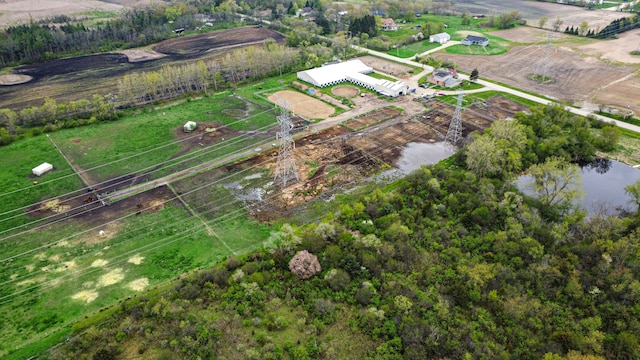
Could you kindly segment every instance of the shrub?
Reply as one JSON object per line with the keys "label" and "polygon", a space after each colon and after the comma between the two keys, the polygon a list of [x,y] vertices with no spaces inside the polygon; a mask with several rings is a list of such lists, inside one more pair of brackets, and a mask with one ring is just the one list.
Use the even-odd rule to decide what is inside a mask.
{"label": "shrub", "polygon": [[302,279],[306,279],[311,277],[322,271],[321,270],[321,266],[316,256],[312,254],[305,250],[298,252],[291,260],[289,263],[289,268],[298,278]]}

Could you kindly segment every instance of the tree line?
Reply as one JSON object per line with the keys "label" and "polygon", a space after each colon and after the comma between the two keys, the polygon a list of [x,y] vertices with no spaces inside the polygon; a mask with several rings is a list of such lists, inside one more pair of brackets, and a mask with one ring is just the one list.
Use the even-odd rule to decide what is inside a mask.
{"label": "tree line", "polygon": [[277,74],[283,72],[290,72],[297,60],[297,51],[278,44],[272,39],[267,39],[264,47],[252,47],[234,50],[219,60],[199,61],[193,64],[174,66],[166,66],[157,71],[126,74],[119,83],[119,93],[121,101],[120,106],[141,105],[157,101],[167,100],[191,93],[198,92],[206,92],[210,85],[215,91],[252,79],[256,79]]}
{"label": "tree line", "polygon": [[0,145],[7,145],[29,134],[38,135],[43,132],[51,132],[61,128],[69,128],[92,124],[98,121],[112,120],[118,117],[114,95],[95,95],[90,99],[82,99],[59,105],[53,98],[45,97],[43,106],[33,106],[16,112],[10,109],[0,109]]}

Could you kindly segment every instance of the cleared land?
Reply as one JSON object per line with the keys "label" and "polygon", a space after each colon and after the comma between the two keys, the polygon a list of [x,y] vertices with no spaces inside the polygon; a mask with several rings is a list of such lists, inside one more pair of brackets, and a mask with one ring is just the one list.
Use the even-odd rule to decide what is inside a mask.
{"label": "cleared land", "polygon": [[584,8],[577,6],[573,6],[551,3],[522,0],[513,0],[509,1],[499,0],[468,0],[470,1],[459,2],[455,5],[460,12],[465,10],[475,14],[483,14],[487,15],[507,13],[511,11],[517,11],[522,18],[526,20],[528,25],[536,26],[541,17],[546,16],[549,20],[546,25],[546,28],[551,28],[552,23],[555,18],[559,18],[563,20],[563,25],[562,30],[567,26],[578,26],[582,21],[586,21],[595,29],[604,27],[612,21],[620,17],[620,13],[616,13],[615,11],[597,10],[588,11]]}
{"label": "cleared land", "polygon": [[[259,44],[268,37],[282,43],[284,36],[270,29],[253,26],[244,27],[190,36],[178,37],[159,44],[155,47],[156,53],[145,50],[132,51],[128,50],[122,53],[108,53],[55,60],[18,67],[12,71],[16,74],[30,76],[32,81],[10,86],[0,86],[0,108],[20,109],[35,105],[41,106],[44,98],[48,96],[59,102],[90,98],[92,94],[118,94],[118,83],[125,74],[135,72],[155,71],[166,65],[179,65],[199,60],[215,59],[224,55],[227,51],[241,47]],[[154,59],[147,61],[139,61],[145,56]],[[157,50],[169,52],[164,54]],[[157,53],[164,56],[158,58]]]}
{"label": "cleared land", "polygon": [[295,91],[289,90],[284,90],[273,94],[268,97],[274,104],[285,107],[292,112],[311,119],[325,119],[336,111],[330,106],[317,99]]}
{"label": "cleared land", "polygon": [[[546,49],[546,37],[549,31],[527,27],[522,27],[514,29],[491,33],[509,40],[524,39],[536,41],[530,45],[514,46],[505,54],[490,56],[435,53],[434,57],[455,62],[461,71],[469,73],[475,68],[479,70],[480,76],[531,92],[592,109],[597,111],[597,104],[602,103],[632,110],[636,113],[640,113],[640,102],[633,89],[640,87],[637,64],[612,64],[608,61],[601,61],[600,55],[617,49],[618,41],[599,41],[562,35],[558,38],[554,38],[548,60],[543,62]],[[543,84],[529,79],[530,75],[545,70],[555,81]],[[624,35],[634,36],[638,31]]]}

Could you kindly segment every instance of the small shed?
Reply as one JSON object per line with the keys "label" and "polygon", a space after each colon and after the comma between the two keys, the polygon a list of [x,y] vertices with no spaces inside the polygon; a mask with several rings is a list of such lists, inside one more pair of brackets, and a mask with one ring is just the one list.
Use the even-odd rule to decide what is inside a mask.
{"label": "small shed", "polygon": [[38,166],[32,169],[32,173],[37,176],[41,176],[46,173],[52,170],[53,169],[53,165],[45,162]]}
{"label": "small shed", "polygon": [[447,33],[443,33],[445,32],[441,33],[435,34],[429,36],[429,41],[433,43],[437,43],[444,44],[450,41],[450,35]]}
{"label": "small shed", "polygon": [[197,126],[197,123],[193,121],[188,121],[184,126],[183,128],[184,132],[191,132],[195,130]]}

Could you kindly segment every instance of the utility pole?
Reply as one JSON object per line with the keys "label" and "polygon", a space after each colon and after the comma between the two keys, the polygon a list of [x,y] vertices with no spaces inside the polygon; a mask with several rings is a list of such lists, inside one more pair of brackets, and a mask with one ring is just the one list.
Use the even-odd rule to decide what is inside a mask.
{"label": "utility pole", "polygon": [[463,95],[462,91],[458,91],[457,105],[453,117],[446,135],[444,140],[455,146],[462,137],[462,128],[461,113],[462,109]]}
{"label": "utility pole", "polygon": [[549,65],[551,55],[552,45],[551,47],[552,36],[550,33],[548,36],[547,44],[543,53],[536,67],[536,71],[535,75],[540,76],[543,83],[547,80],[548,67]]}
{"label": "utility pole", "polygon": [[281,114],[277,116],[278,121],[280,125],[280,130],[276,135],[276,139],[280,139],[281,142],[277,160],[274,182],[280,182],[283,189],[290,183],[299,181],[294,155],[295,143],[290,133],[293,127],[289,114],[289,106],[286,101],[280,102]]}

